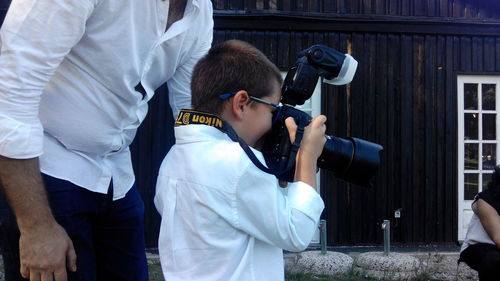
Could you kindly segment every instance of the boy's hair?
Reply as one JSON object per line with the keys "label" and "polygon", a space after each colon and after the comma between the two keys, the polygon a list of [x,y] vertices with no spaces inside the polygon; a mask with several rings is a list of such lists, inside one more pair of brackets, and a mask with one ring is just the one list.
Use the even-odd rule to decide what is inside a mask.
{"label": "boy's hair", "polygon": [[222,112],[224,100],[219,99],[219,95],[234,92],[241,90],[246,90],[250,95],[261,98],[271,95],[276,86],[280,87],[283,81],[279,70],[263,53],[251,45],[245,42],[237,40],[230,40],[221,43],[211,48],[206,56],[201,59],[196,65],[193,71],[191,84],[192,100],[192,105],[193,109],[219,115]]}

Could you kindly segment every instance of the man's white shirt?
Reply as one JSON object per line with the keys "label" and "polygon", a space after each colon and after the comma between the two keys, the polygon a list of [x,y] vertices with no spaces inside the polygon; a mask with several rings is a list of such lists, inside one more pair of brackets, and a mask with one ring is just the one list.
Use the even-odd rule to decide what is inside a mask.
{"label": "man's white shirt", "polygon": [[[147,103],[157,87],[168,81],[170,101],[174,116],[183,108],[190,108],[190,80],[192,69],[199,58],[206,54],[211,45],[213,33],[212,4],[209,0],[188,0],[183,18],[175,23],[165,32],[168,15],[169,0],[13,0],[0,32],[0,155],[18,159],[40,157],[41,171],[49,175],[66,180],[95,192],[106,193],[112,178],[114,190],[114,199],[122,198],[134,183],[134,177],[128,147],[147,112]],[[140,82],[146,91],[144,96],[134,89]]]}

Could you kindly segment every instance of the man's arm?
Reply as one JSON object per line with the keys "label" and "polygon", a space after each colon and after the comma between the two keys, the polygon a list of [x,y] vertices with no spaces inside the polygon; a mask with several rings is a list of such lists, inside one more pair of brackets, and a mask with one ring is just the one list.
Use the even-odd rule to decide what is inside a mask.
{"label": "man's arm", "polygon": [[39,170],[38,158],[26,159],[12,159],[0,156],[0,181],[3,186],[9,202],[15,214],[21,235],[20,242],[21,275],[32,280],[67,280],[66,273],[66,263],[71,271],[76,271],[76,257],[72,243],[65,231],[55,220],[51,212]]}
{"label": "man's arm", "polygon": [[494,242],[500,250],[500,217],[497,212],[492,206],[482,199],[478,199],[472,206],[473,211],[479,218],[483,227],[490,237]]}

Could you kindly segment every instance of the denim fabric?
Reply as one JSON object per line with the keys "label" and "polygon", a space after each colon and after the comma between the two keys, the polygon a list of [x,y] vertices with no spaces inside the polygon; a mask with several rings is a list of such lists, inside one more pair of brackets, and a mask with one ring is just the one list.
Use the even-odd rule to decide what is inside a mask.
{"label": "denim fabric", "polygon": [[[120,200],[112,201],[112,189],[111,185],[108,194],[95,193],[77,186],[67,181],[43,175],[43,179],[46,187],[51,207],[56,219],[65,229],[72,240],[77,254],[77,273],[69,273],[69,281],[118,281],[122,280],[139,281],[144,281],[148,280],[144,238],[144,205],[135,186]],[[23,280],[19,274],[19,259],[18,248],[19,232],[11,211],[3,208],[0,215],[0,230],[6,274],[6,281],[14,281]]]}

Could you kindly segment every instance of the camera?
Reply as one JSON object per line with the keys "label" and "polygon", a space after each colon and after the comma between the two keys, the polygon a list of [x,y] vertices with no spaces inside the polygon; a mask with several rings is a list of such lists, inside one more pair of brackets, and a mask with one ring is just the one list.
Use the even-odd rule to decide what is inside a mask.
{"label": "camera", "polygon": [[[287,73],[282,88],[282,106],[274,117],[272,130],[265,136],[262,150],[267,165],[281,181],[293,182],[296,154],[300,144],[304,127],[308,125],[312,118],[306,113],[292,106],[303,104],[311,97],[319,77],[325,78],[324,82],[335,85],[341,85],[349,83],[352,79],[357,67],[357,61],[348,54],[344,54],[323,45],[315,45],[299,53],[296,63]],[[332,171],[336,177],[357,185],[370,186],[370,181],[378,169],[380,162],[379,152],[384,148],[380,145],[362,139],[350,137],[344,138],[332,136],[328,136],[317,164],[319,168]],[[284,120],[289,117],[293,117],[298,126],[295,143],[290,142],[288,132]]]}

